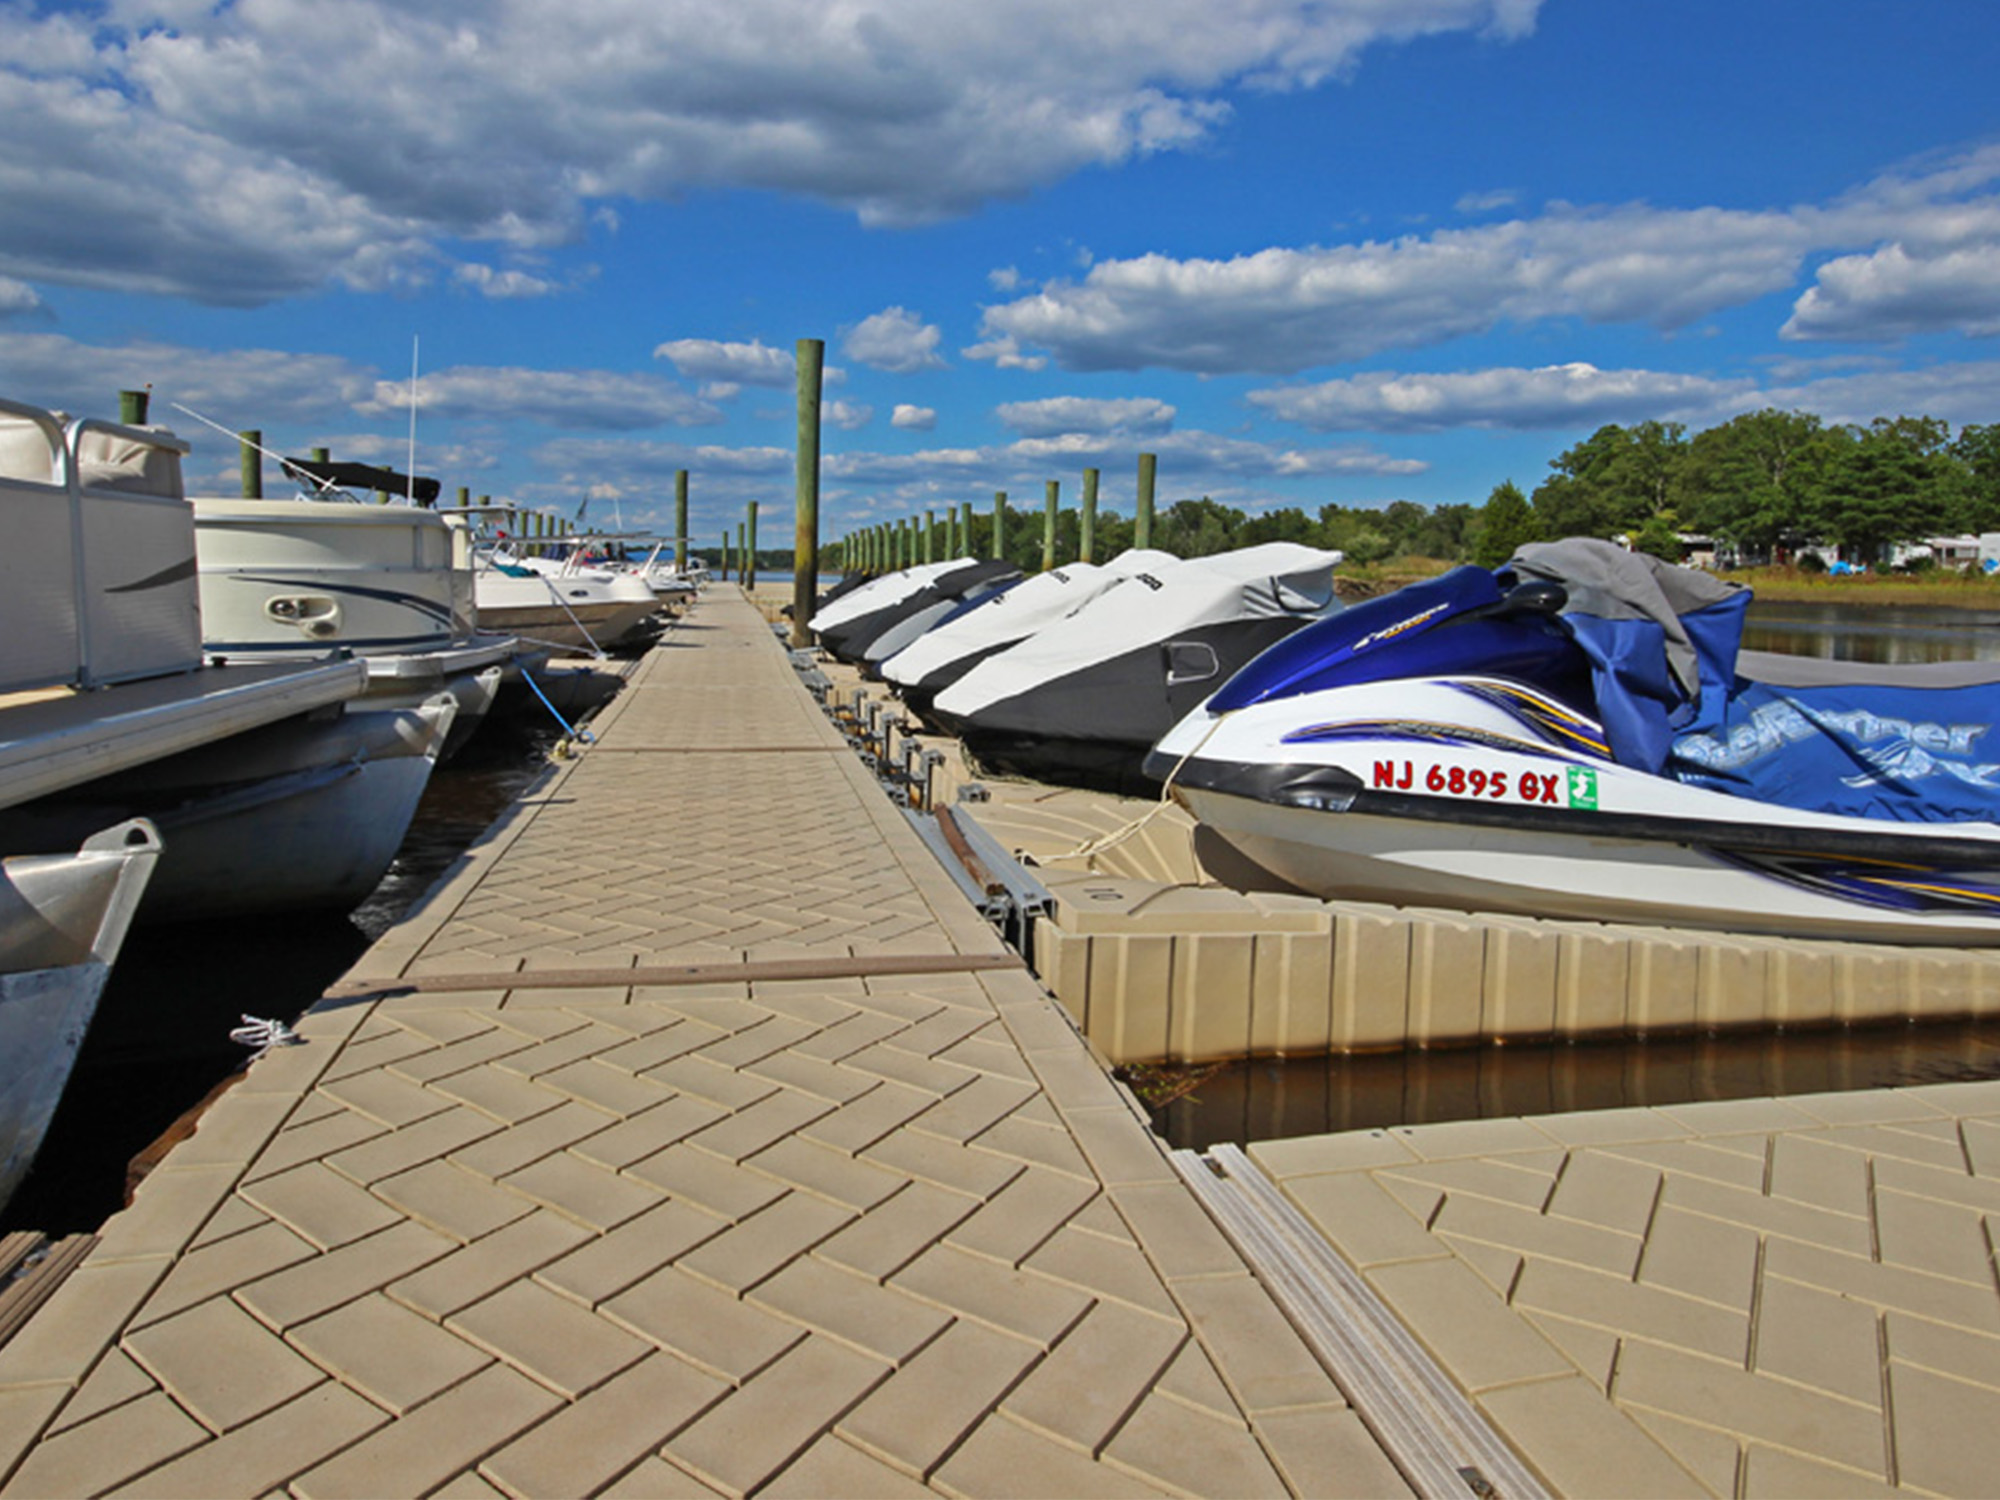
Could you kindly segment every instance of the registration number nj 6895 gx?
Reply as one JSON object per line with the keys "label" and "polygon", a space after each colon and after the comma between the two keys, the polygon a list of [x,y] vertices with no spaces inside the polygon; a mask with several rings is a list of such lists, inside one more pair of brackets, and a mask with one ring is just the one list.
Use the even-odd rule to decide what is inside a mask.
{"label": "registration number nj 6895 gx", "polygon": [[1374,761],[1371,786],[1377,790],[1422,791],[1435,795],[1596,809],[1597,803],[1596,771],[1591,767],[1573,766],[1555,772],[1513,771],[1452,764],[1390,759]]}

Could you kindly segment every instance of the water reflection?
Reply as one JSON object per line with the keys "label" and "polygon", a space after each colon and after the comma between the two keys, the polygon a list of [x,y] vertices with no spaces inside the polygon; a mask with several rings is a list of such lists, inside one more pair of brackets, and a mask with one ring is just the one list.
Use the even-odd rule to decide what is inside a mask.
{"label": "water reflection", "polygon": [[1841,605],[1810,602],[1757,600],[1749,609],[1742,645],[1747,649],[1876,664],[1920,663],[1953,660],[2000,660],[2000,612],[1951,606]]}
{"label": "water reflection", "polygon": [[1950,1023],[1722,1037],[1690,1037],[1628,1042],[1492,1047],[1296,1060],[1255,1060],[1224,1067],[1187,1095],[1153,1111],[1155,1126],[1174,1147],[1201,1150],[1219,1142],[1247,1142],[1390,1126],[2000,1078],[2000,1023]]}

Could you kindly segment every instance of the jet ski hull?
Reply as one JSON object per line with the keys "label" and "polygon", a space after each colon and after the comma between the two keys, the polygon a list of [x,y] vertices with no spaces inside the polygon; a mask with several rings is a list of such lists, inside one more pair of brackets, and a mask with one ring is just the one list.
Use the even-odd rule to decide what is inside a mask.
{"label": "jet ski hull", "polygon": [[1146,765],[1205,826],[1284,883],[1319,896],[1534,916],[1797,936],[1959,946],[2000,944],[2000,829],[1991,824],[1907,824],[1758,803],[1618,765],[1602,752],[1596,724],[1516,684],[1431,680],[1326,690],[1217,715],[1197,711],[1160,743]]}

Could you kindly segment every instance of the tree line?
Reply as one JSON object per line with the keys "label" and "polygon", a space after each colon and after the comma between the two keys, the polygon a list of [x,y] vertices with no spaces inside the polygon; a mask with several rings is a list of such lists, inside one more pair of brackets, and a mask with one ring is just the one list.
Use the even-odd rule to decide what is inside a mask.
{"label": "tree line", "polygon": [[[1781,561],[1806,544],[1835,547],[1849,560],[1874,563],[1892,544],[1939,535],[2000,530],[2000,424],[1961,427],[1928,416],[1879,418],[1867,424],[1832,424],[1808,412],[1765,409],[1693,433],[1677,421],[1607,424],[1549,461],[1549,473],[1528,493],[1510,479],[1496,486],[1483,503],[1457,502],[1428,506],[1401,499],[1376,508],[1323,504],[1314,515],[1296,505],[1253,514],[1206,497],[1181,499],[1156,511],[1151,545],[1180,557],[1197,557],[1278,539],[1344,551],[1353,562],[1368,564],[1405,556],[1498,566],[1522,543],[1578,536],[1623,537],[1640,550],[1678,560],[1685,534],[1712,537],[1725,557],[1745,563]],[[1040,570],[1044,555],[1044,514],[1027,509],[1008,513],[1001,551],[1026,571]],[[1112,510],[1097,511],[1094,554],[1100,562],[1133,545],[1135,521]],[[1054,555],[1058,565],[1080,556],[1080,517],[1075,509],[1058,512]],[[990,515],[972,512],[968,553],[992,556]]]}

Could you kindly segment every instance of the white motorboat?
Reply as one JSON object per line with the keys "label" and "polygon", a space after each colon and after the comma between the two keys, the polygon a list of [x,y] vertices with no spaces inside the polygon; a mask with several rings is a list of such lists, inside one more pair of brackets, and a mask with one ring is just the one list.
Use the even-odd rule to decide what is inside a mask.
{"label": "white motorboat", "polygon": [[1148,748],[1180,718],[1262,649],[1339,608],[1331,575],[1342,554],[1288,543],[1271,543],[1176,563],[1158,571],[1143,569],[1032,635],[980,661],[933,698],[927,716],[962,739],[976,756],[998,769],[1057,780],[1082,779],[1134,789]]}
{"label": "white motorboat", "polygon": [[1899,668],[1807,661],[1735,650],[1747,591],[1594,543],[1527,547],[1498,575],[1470,567],[1358,606],[1267,651],[1162,738],[1146,765],[1204,825],[1284,882],[1313,894],[1452,908],[1761,933],[1951,945],[2000,943],[2000,764],[1983,745],[2000,717],[2000,669],[1985,663]]}
{"label": "white motorboat", "polygon": [[524,554],[504,545],[482,544],[478,550],[474,578],[477,615],[482,628],[507,633],[532,644],[554,650],[598,652],[642,636],[660,607],[660,600],[645,580],[628,573],[612,573],[584,567],[574,559],[555,561]]}
{"label": "white motorboat", "polygon": [[182,492],[180,459],[187,446],[161,429],[61,418],[23,403],[0,401],[0,494],[15,525],[0,570],[0,686],[0,854],[59,854],[120,817],[147,816],[171,831],[140,918],[353,903],[379,876],[401,838],[457,706],[448,696],[411,708],[347,709],[370,684],[364,661],[320,659],[217,663],[205,659],[193,508]]}
{"label": "white motorboat", "polygon": [[[458,707],[447,756],[464,742],[482,720],[520,644],[511,636],[478,630],[469,532],[462,522],[410,504],[359,504],[344,490],[328,487],[314,497],[277,500],[197,497],[194,502],[205,647],[210,654],[234,661],[303,660],[351,651],[368,665],[368,707],[413,707],[444,691]],[[370,471],[387,494],[402,494],[406,479],[388,471]]]}
{"label": "white motorboat", "polygon": [[408,828],[458,711],[455,698],[444,692],[417,707],[370,707],[365,700],[286,720],[0,811],[0,849],[45,850],[73,845],[78,832],[120,818],[143,817],[158,827],[166,846],[141,916],[148,923],[310,909],[349,910],[365,898],[385,873]]}
{"label": "white motorboat", "polygon": [[58,1105],[112,969],[161,851],[159,835],[144,822],[130,822],[98,832],[69,854],[16,855],[0,860],[0,1207],[4,1207],[32,1165]]}

